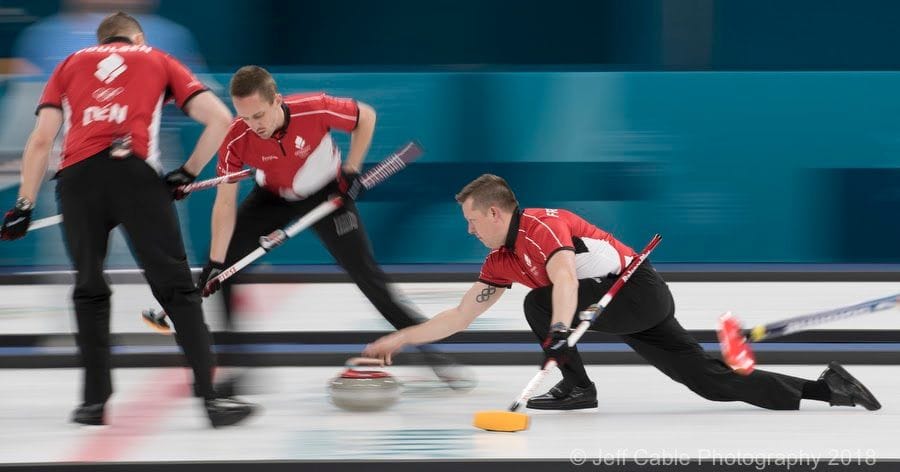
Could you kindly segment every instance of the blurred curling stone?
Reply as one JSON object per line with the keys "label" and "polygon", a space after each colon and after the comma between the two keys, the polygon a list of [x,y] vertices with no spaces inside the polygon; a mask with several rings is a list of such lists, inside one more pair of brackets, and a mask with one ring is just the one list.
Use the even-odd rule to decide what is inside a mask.
{"label": "blurred curling stone", "polygon": [[328,388],[331,401],[340,408],[352,411],[375,411],[385,409],[392,405],[399,399],[400,391],[400,384],[395,378],[385,371],[375,369],[375,367],[383,367],[383,363],[380,359],[360,358],[350,358],[346,364],[347,368],[341,374],[330,381]]}

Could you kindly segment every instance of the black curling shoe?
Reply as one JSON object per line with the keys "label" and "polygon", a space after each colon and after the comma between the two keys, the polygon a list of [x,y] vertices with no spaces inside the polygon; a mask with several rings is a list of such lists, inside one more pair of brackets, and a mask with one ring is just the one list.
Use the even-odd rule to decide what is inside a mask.
{"label": "black curling shoe", "polygon": [[826,370],[820,375],[819,379],[825,381],[831,391],[831,398],[828,403],[833,406],[855,406],[859,405],[871,411],[880,409],[881,405],[871,392],[859,381],[845,370],[841,365],[836,362],[831,362]]}
{"label": "black curling shoe", "polygon": [[233,398],[221,397],[205,401],[205,407],[209,418],[213,427],[215,428],[237,424],[253,414],[255,410],[255,405]]}
{"label": "black curling shoe", "polygon": [[72,417],[72,422],[87,425],[97,426],[105,424],[104,417],[104,403],[96,403],[92,404],[82,404],[74,410]]}
{"label": "black curling shoe", "polygon": [[598,407],[596,387],[593,383],[586,387],[571,386],[563,380],[543,395],[535,396],[528,400],[526,407],[530,409],[547,410],[571,410],[593,408]]}

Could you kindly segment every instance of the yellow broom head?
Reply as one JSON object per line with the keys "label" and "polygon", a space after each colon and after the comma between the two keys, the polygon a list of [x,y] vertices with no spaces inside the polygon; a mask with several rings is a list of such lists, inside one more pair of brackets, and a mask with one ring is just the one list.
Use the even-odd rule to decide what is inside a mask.
{"label": "yellow broom head", "polygon": [[489,431],[512,432],[522,431],[528,429],[529,425],[529,416],[523,413],[518,413],[505,410],[492,410],[477,412],[474,417],[473,425],[478,428]]}

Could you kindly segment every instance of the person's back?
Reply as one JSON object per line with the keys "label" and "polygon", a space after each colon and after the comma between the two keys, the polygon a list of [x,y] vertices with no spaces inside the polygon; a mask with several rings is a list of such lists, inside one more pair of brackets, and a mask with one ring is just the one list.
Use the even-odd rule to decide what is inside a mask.
{"label": "person's back", "polygon": [[[179,198],[178,187],[191,182],[214,154],[226,132],[232,114],[190,71],[168,55],[146,46],[139,22],[121,12],[106,17],[97,29],[99,45],[74,52],[55,69],[38,104],[37,122],[23,154],[22,182],[16,204],[5,216],[0,232],[0,239],[17,240],[26,234],[54,138],[62,128],[65,136],[56,189],[58,205],[65,222],[62,228],[66,246],[76,271],[73,299],[78,329],[76,339],[85,373],[81,405],[75,409],[71,421],[87,425],[105,424],[105,407],[113,392],[110,331],[111,291],[103,272],[110,230],[121,225],[155,298],[172,314],[178,335],[176,339],[194,373],[194,389],[214,427],[236,424],[252,414],[254,406],[217,394],[211,380],[215,363],[197,289],[190,273],[172,199]],[[159,172],[146,165],[158,162],[158,138],[162,105],[171,97],[187,115],[205,126],[191,156],[181,167],[160,178]]]}
{"label": "person's back", "polygon": [[187,69],[167,54],[146,45],[133,45],[125,38],[113,38],[110,42],[77,51],[64,60],[54,73],[40,101],[41,106],[58,106],[64,110],[66,135],[60,166],[61,170],[95,154],[120,140],[130,140],[131,150],[159,170],[158,134],[163,104],[172,97],[180,108],[196,94],[207,89],[204,85],[192,77]]}
{"label": "person's back", "polygon": [[[65,0],[60,6],[60,12],[41,19],[27,27],[17,36],[12,47],[13,73],[7,82],[6,91],[0,98],[0,108],[5,111],[0,117],[0,165],[5,164],[9,170],[18,168],[21,155],[34,123],[21,117],[31,114],[52,71],[73,52],[98,44],[95,30],[108,14],[109,2],[97,2],[93,0]],[[137,20],[153,48],[168,53],[194,73],[209,87],[214,89],[222,87],[207,72],[205,61],[195,37],[189,29],[174,21],[158,14],[158,0],[129,0],[116,2],[117,6],[129,12]],[[194,122],[181,110],[171,106],[164,106],[159,141],[161,167],[167,170],[177,168],[185,159],[197,132]],[[13,265],[58,265],[68,263],[60,232],[37,232],[25,241],[18,242],[6,261]],[[107,252],[107,268],[131,268],[135,262],[121,231],[114,231]],[[35,214],[49,214],[56,211],[53,195],[55,182],[43,187]],[[192,254],[190,231],[190,214],[184,213],[179,216],[188,254]],[[55,143],[50,160],[50,169],[58,168],[62,139]],[[10,172],[0,181],[0,187],[11,187],[18,184],[19,176]]]}

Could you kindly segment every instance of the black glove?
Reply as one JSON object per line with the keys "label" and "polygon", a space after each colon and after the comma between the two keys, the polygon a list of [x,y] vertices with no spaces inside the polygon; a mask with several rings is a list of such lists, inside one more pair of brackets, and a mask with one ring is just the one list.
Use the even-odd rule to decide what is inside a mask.
{"label": "black glove", "polygon": [[356,172],[347,171],[342,168],[338,178],[339,190],[346,197],[355,200],[363,194],[366,190],[362,182],[360,173]]}
{"label": "black glove", "polygon": [[568,343],[569,330],[563,323],[557,323],[552,326],[550,331],[542,344],[545,354],[545,365],[550,359],[554,359],[558,365],[562,365],[567,362],[571,349]]}
{"label": "black glove", "polygon": [[27,232],[31,222],[32,209],[33,205],[28,201],[21,198],[12,209],[6,212],[2,227],[0,230],[0,239],[5,240],[14,240],[22,238]]}
{"label": "black glove", "polygon": [[221,285],[217,280],[210,284],[208,283],[219,275],[226,268],[224,264],[220,262],[210,260],[204,267],[201,272],[198,282],[198,287],[201,291],[202,297],[207,297],[219,290]]}
{"label": "black glove", "polygon": [[191,174],[183,166],[168,173],[164,176],[164,180],[170,191],[174,200],[183,200],[188,194],[179,189],[180,186],[189,184],[195,181],[196,176]]}

